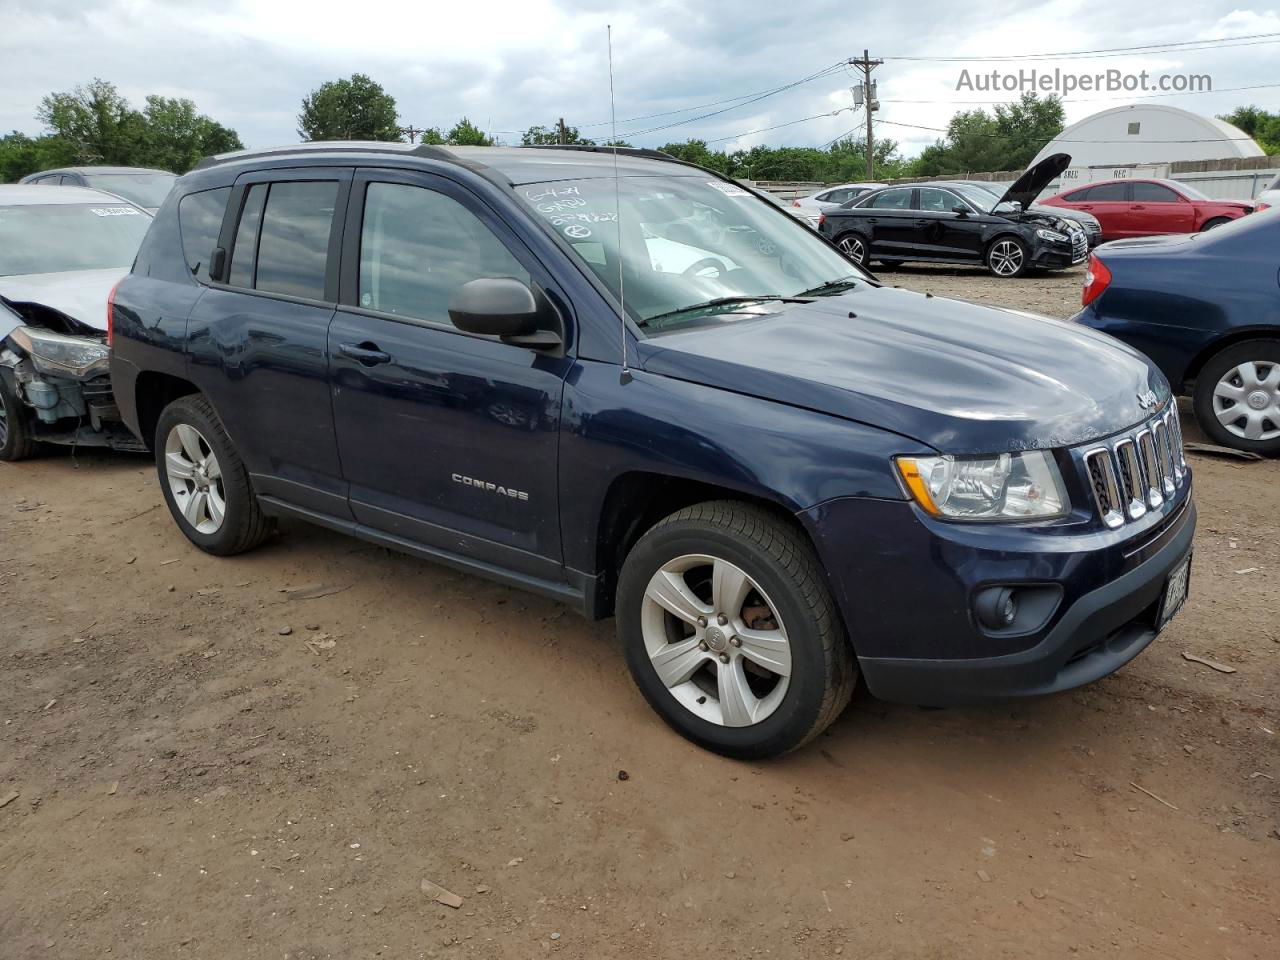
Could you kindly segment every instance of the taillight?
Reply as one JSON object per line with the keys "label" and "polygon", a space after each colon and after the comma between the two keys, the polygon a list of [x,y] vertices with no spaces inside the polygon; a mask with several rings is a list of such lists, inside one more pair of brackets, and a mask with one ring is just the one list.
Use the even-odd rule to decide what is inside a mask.
{"label": "taillight", "polygon": [[820,213],[817,223],[819,228],[825,223],[825,213]]}
{"label": "taillight", "polygon": [[1259,201],[1254,207],[1253,212],[1261,212],[1269,209],[1272,205],[1266,202]]}
{"label": "taillight", "polygon": [[1087,306],[1103,293],[1110,283],[1112,278],[1111,272],[1096,255],[1090,255],[1089,262],[1082,289],[1082,306]]}
{"label": "taillight", "polygon": [[109,293],[107,300],[106,327],[106,338],[108,347],[112,346],[114,321],[114,302],[117,290],[123,281],[123,278],[114,285]]}
{"label": "taillight", "polygon": [[797,208],[801,208],[801,205],[798,199],[793,199],[792,207]]}

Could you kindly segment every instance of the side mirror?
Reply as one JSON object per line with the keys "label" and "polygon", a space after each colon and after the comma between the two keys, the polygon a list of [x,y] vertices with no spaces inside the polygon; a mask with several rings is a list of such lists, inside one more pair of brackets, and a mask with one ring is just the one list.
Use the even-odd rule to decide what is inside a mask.
{"label": "side mirror", "polygon": [[961,216],[967,216],[968,210],[965,206],[961,205],[956,205],[952,207],[952,212]]}
{"label": "side mirror", "polygon": [[539,329],[551,310],[540,305],[540,300],[526,284],[513,278],[480,278],[464,284],[454,294],[449,307],[450,318],[454,325],[464,332],[498,337],[507,342],[534,347],[558,346],[562,340],[553,330]]}

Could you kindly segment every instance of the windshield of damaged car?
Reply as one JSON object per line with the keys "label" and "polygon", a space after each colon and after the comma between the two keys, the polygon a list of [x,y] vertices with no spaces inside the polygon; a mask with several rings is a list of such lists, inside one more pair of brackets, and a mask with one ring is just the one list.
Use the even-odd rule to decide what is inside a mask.
{"label": "windshield of damaged car", "polygon": [[0,276],[6,276],[114,268],[129,269],[152,218],[132,205],[104,203],[99,204],[47,204],[0,206]]}
{"label": "windshield of damaged car", "polygon": [[699,174],[687,176],[603,178],[523,184],[516,188],[518,195],[536,212],[546,228],[558,234],[617,298],[620,260],[627,313],[650,332],[697,323],[726,322],[732,314],[777,312],[774,300],[811,292],[834,293],[864,277],[851,263],[794,218],[736,184]]}

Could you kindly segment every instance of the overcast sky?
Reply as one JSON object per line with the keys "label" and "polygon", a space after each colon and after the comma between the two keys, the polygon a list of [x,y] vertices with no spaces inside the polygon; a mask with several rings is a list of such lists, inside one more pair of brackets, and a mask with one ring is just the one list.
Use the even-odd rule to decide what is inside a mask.
{"label": "overcast sky", "polygon": [[[366,72],[397,98],[402,124],[447,127],[463,114],[501,139],[517,142],[519,130],[563,116],[589,136],[606,136],[609,107],[605,24],[613,23],[617,114],[619,121],[769,90],[801,79],[867,49],[888,61],[876,71],[884,121],[939,127],[966,101],[999,99],[990,94],[955,91],[959,71],[1033,65],[968,64],[888,59],[893,57],[997,55],[1075,51],[1280,32],[1280,5],[1247,7],[1229,2],[1122,0],[1047,3],[1005,2],[971,5],[966,12],[936,0],[873,8],[831,0],[762,4],[758,15],[742,0],[647,0],[619,5],[600,0],[490,0],[470,3],[396,0],[168,0],[0,0],[0,129],[40,132],[34,114],[41,96],[99,77],[112,81],[137,105],[149,93],[192,98],[202,112],[237,130],[248,147],[295,142],[299,100],[324,80]],[[820,145],[861,124],[852,110],[759,134],[743,133],[851,106],[852,73],[839,72],[696,122],[638,134],[732,104],[618,124],[619,135],[645,147],[696,136],[728,149],[756,144]],[[1210,74],[1215,89],[1280,82],[1280,42],[1239,48],[1038,63],[1041,68]],[[1269,89],[1168,97],[1156,101],[1216,115],[1245,102],[1280,110],[1280,85]],[[1105,99],[1067,103],[1068,121],[1141,97],[1090,93],[1075,96]],[[884,123],[877,134],[898,139],[909,156],[934,139],[937,134]]]}

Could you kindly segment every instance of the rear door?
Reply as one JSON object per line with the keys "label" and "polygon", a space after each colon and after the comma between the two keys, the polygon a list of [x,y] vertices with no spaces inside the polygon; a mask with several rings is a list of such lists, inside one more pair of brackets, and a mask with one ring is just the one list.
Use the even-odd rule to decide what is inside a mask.
{"label": "rear door", "polygon": [[916,211],[912,209],[913,188],[905,187],[884,190],[874,195],[865,206],[859,205],[856,209],[866,212],[859,218],[868,228],[870,243],[869,256],[874,257],[883,256],[908,258],[917,253],[916,228]]}
{"label": "rear door", "polygon": [[228,253],[221,280],[212,284],[190,314],[188,333],[192,377],[213,405],[251,473],[258,493],[331,516],[350,517],[334,431],[328,379],[327,337],[337,298],[341,230],[352,171],[344,168],[321,167],[266,171],[241,176],[234,186],[219,245]]}
{"label": "rear door", "polygon": [[546,580],[562,580],[557,473],[561,398],[571,361],[564,350],[541,351],[459,331],[448,318],[449,302],[462,284],[484,277],[513,277],[551,294],[564,317],[569,309],[550,276],[492,208],[451,179],[426,173],[368,170],[356,174],[344,244],[342,303],[329,331],[332,395],[338,442],[354,516],[359,522],[413,542]]}
{"label": "rear door", "polygon": [[1131,236],[1147,236],[1174,233],[1189,233],[1195,229],[1195,207],[1172,189],[1162,184],[1144,181],[1135,181],[1130,184],[1131,194],[1127,224]]}
{"label": "rear door", "polygon": [[1129,184],[1125,182],[1110,182],[1095,185],[1075,194],[1069,195],[1069,199],[1073,199],[1072,205],[1093,215],[1100,221],[1104,240],[1111,240],[1132,235],[1128,216],[1130,203],[1129,198]]}

